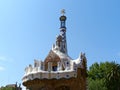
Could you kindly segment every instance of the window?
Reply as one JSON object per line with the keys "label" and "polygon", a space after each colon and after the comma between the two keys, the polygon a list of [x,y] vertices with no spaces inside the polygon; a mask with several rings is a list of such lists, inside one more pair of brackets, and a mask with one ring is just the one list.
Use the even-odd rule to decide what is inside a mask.
{"label": "window", "polygon": [[67,62],[67,65],[69,65],[69,62]]}
{"label": "window", "polygon": [[52,69],[53,71],[57,71],[57,66],[53,66]]}

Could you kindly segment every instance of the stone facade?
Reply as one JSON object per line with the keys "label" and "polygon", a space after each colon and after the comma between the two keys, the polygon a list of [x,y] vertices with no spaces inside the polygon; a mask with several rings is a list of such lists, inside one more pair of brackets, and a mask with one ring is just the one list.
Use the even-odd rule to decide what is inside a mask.
{"label": "stone facade", "polygon": [[[87,90],[86,87],[87,86],[86,83],[86,69],[84,69],[78,68],[77,71],[77,76],[72,77],[67,79],[68,78],[54,79],[56,78],[52,79],[41,79],[35,78],[34,80],[30,80],[25,82],[23,82],[23,85],[27,87],[27,89],[32,90]],[[84,64],[86,64],[85,62]]]}

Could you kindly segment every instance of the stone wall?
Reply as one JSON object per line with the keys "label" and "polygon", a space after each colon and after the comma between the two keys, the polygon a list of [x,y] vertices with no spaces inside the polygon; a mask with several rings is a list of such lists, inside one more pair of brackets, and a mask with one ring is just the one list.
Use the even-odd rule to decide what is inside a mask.
{"label": "stone wall", "polygon": [[36,79],[28,81],[23,83],[23,85],[27,87],[27,89],[32,90],[86,90],[86,70],[84,69],[78,68],[77,73],[78,74],[76,78],[75,77],[71,78],[68,79],[64,78],[57,80],[59,79],[43,79],[39,80],[41,79]]}

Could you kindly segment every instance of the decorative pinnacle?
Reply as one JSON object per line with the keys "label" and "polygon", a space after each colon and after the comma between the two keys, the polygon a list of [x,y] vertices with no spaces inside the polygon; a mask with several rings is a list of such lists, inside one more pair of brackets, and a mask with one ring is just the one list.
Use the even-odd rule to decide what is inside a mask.
{"label": "decorative pinnacle", "polygon": [[65,9],[62,9],[61,11],[61,15],[62,13],[64,16],[65,12]]}

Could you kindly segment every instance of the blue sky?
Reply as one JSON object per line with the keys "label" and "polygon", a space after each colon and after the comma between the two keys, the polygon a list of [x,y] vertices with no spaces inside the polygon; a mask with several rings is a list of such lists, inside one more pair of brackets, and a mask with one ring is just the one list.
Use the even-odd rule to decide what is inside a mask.
{"label": "blue sky", "polygon": [[88,60],[87,65],[88,63],[88,67],[95,62],[115,61],[120,64],[120,40],[119,42],[120,36],[120,1],[118,0],[62,0],[0,0],[0,86],[8,84],[17,82],[19,83],[23,82],[21,80],[24,73],[24,68],[30,64],[33,64],[34,59],[39,59],[44,60],[52,46],[52,45],[55,41],[56,35],[60,34],[59,33],[60,22],[59,19],[60,15],[60,10],[64,8],[66,10],[67,22],[66,20],[67,34],[67,39],[69,57],[70,55],[74,60],[78,57],[81,52],[85,52]]}

